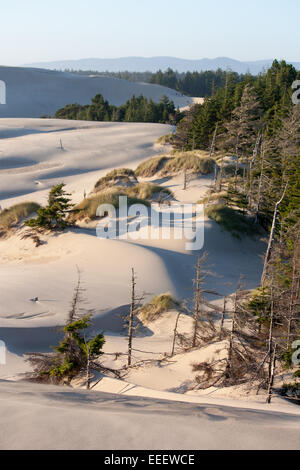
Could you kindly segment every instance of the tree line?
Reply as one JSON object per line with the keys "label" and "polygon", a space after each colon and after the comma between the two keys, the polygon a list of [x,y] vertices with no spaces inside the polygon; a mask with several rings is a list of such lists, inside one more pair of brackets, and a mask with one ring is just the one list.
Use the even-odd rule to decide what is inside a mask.
{"label": "tree line", "polygon": [[131,72],[127,71],[113,72],[106,71],[106,72],[85,71],[81,70],[77,71],[69,70],[65,71],[83,75],[88,75],[109,77],[126,80],[134,82],[142,82],[160,85],[176,90],[180,93],[195,97],[202,97],[213,96],[218,89],[224,87],[228,74],[236,83],[240,83],[244,79],[244,75],[235,72],[225,71],[219,69],[215,71],[189,72],[180,73],[169,68],[165,71],[159,70],[155,73],[151,72]]}
{"label": "tree line", "polygon": [[123,105],[119,106],[110,105],[108,101],[104,99],[101,94],[97,94],[92,100],[90,105],[81,105],[77,103],[67,105],[57,111],[54,117],[58,119],[85,120],[92,121],[134,122],[163,123],[170,123],[174,124],[182,118],[182,114],[176,109],[173,102],[166,96],[162,96],[160,102],[156,104],[153,100],[148,99],[143,96],[138,97],[134,96]]}

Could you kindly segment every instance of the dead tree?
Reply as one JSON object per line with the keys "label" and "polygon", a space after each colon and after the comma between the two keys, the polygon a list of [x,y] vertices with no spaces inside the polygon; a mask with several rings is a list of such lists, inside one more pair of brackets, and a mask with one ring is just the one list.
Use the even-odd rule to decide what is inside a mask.
{"label": "dead tree", "polygon": [[274,211],[273,218],[272,226],[269,238],[268,246],[265,257],[264,262],[264,266],[261,280],[261,284],[263,287],[265,280],[265,276],[266,278],[268,264],[270,260],[272,250],[275,238],[275,232],[276,230],[278,217],[279,207],[283,201],[285,197],[288,186],[288,184],[286,184],[282,195],[279,201],[276,203]]}
{"label": "dead tree", "polygon": [[262,142],[261,149],[261,164],[259,181],[257,198],[256,199],[255,221],[256,225],[258,223],[258,219],[260,210],[262,196],[263,188],[264,177],[265,165],[265,153],[264,142]]}
{"label": "dead tree", "polygon": [[227,301],[227,297],[224,297],[224,300],[222,314],[220,326],[219,337],[220,342],[222,338],[224,325],[226,312]]}
{"label": "dead tree", "polygon": [[187,188],[187,171],[185,168],[184,173],[184,179],[183,190],[186,190]]}
{"label": "dead tree", "polygon": [[218,179],[217,177],[218,187],[217,189],[220,193],[222,190],[224,174],[224,162],[222,158]]}
{"label": "dead tree", "polygon": [[258,156],[259,148],[261,143],[262,137],[262,133],[260,132],[259,131],[253,152],[252,158],[250,159],[249,168],[249,184],[248,199],[248,203],[251,210],[252,204],[252,187],[253,179],[252,175],[253,171],[253,168],[256,162]]}
{"label": "dead tree", "polygon": [[131,295],[130,312],[129,316],[128,337],[128,367],[130,367],[132,363],[132,349],[133,329],[133,324],[136,305],[135,307],[135,300],[136,302],[135,295],[136,277],[135,273],[134,268],[132,268],[131,289]]}
{"label": "dead tree", "polygon": [[196,277],[194,280],[194,325],[193,330],[192,347],[195,348],[197,339],[198,325],[200,320],[200,315],[201,307],[203,292],[201,286],[204,281],[204,276],[202,272],[202,267],[206,257],[205,253],[201,258],[199,257],[197,262],[196,269]]}
{"label": "dead tree", "polygon": [[210,149],[210,158],[212,158],[212,157],[215,153],[216,141],[218,129],[218,124],[217,122],[213,137]]}
{"label": "dead tree", "polygon": [[89,390],[90,390],[91,380],[91,364],[90,349],[88,344],[85,339],[85,343],[87,354],[87,359],[86,376],[86,389]]}
{"label": "dead tree", "polygon": [[182,312],[179,312],[176,318],[176,320],[174,330],[173,341],[172,346],[171,357],[173,357],[175,353],[175,349],[177,334],[179,320],[181,313]]}
{"label": "dead tree", "polygon": [[275,344],[274,349],[272,355],[272,357],[270,357],[270,369],[268,383],[268,393],[266,402],[267,404],[271,404],[272,397],[273,393],[274,380],[275,376],[276,365],[277,353],[277,344]]}

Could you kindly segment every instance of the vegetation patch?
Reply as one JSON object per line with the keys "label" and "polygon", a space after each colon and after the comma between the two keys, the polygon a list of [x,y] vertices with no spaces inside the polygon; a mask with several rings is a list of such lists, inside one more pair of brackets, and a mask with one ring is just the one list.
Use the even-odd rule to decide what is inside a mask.
{"label": "vegetation patch", "polygon": [[243,215],[240,211],[230,208],[222,204],[216,204],[218,205],[213,205],[206,208],[206,214],[210,219],[214,220],[221,226],[226,230],[230,232],[233,236],[239,239],[244,235],[252,237],[261,233],[260,227],[254,223],[254,219]]}
{"label": "vegetation patch", "polygon": [[284,384],[281,390],[282,395],[295,398],[300,399],[300,382],[296,382],[294,383]]}
{"label": "vegetation patch", "polygon": [[11,227],[16,225],[23,219],[28,217],[36,212],[40,208],[39,204],[32,202],[26,202],[14,205],[9,208],[3,210],[0,214],[0,231],[4,231],[9,229]]}
{"label": "vegetation patch", "polygon": [[79,220],[88,219],[92,220],[97,218],[97,210],[100,205],[105,204],[111,204],[115,209],[119,209],[119,196],[128,196],[128,205],[130,206],[134,204],[142,204],[148,206],[150,206],[149,202],[143,199],[140,199],[136,197],[131,197],[121,188],[117,188],[110,191],[105,191],[89,197],[85,199],[79,204],[75,206],[72,212],[69,217],[69,222],[74,223]]}
{"label": "vegetation patch", "polygon": [[134,198],[147,199],[145,200],[161,199],[161,200],[172,197],[173,195],[172,191],[167,188],[157,185],[149,183],[140,183],[135,186],[126,189],[126,193],[129,197]]}
{"label": "vegetation patch", "polygon": [[203,153],[190,151],[192,152],[188,152],[176,153],[173,158],[168,159],[161,172],[162,175],[175,174],[179,173],[186,170],[190,172],[190,173],[206,175],[212,173],[214,169],[214,159],[204,156],[203,157]]}
{"label": "vegetation patch", "polygon": [[136,176],[141,177],[150,177],[154,176],[163,169],[164,165],[165,165],[169,158],[165,155],[162,155],[157,157],[153,157],[140,164],[135,171]]}
{"label": "vegetation patch", "polygon": [[128,187],[133,186],[138,182],[136,178],[135,174],[133,170],[124,168],[119,168],[121,169],[116,169],[110,172],[105,176],[99,179],[94,188],[94,192],[99,192],[114,186]]}
{"label": "vegetation patch", "polygon": [[157,320],[162,313],[167,312],[174,309],[178,309],[180,305],[172,296],[169,292],[155,297],[148,303],[142,306],[139,311],[139,317],[141,321],[145,324],[149,323],[153,321]]}
{"label": "vegetation patch", "polygon": [[167,176],[175,175],[186,170],[192,173],[206,175],[212,173],[214,169],[214,160],[208,157],[208,152],[199,152],[191,151],[189,152],[178,152],[167,155],[163,155],[149,159],[139,165],[135,172],[136,175],[142,177],[151,177],[156,175]]}
{"label": "vegetation patch", "polygon": [[156,142],[157,144],[164,145],[172,145],[172,141],[173,133],[171,133],[166,135],[165,135],[158,138]]}

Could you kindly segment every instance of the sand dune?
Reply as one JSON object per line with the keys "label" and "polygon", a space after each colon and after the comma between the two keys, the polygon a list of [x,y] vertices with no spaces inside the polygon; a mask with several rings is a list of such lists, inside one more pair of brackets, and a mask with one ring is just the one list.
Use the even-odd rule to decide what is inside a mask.
{"label": "sand dune", "polygon": [[134,95],[143,95],[158,103],[162,96],[166,95],[174,102],[176,107],[185,107],[192,101],[174,90],[162,86],[142,83],[137,83],[106,77],[94,77],[74,75],[70,73],[58,72],[41,69],[0,66],[0,79],[6,83],[6,105],[0,104],[0,117],[33,117],[38,118],[44,115],[54,115],[59,108],[71,103],[88,104],[96,94],[102,94],[109,103],[118,106],[124,103]]}
{"label": "sand dune", "polygon": [[187,449],[191,450],[216,449],[297,449],[299,442],[298,428],[299,414],[293,413],[283,406],[281,412],[271,411],[242,409],[237,402],[235,406],[206,404],[205,400],[200,404],[191,404],[168,401],[162,398],[130,397],[97,392],[93,393],[65,388],[22,383],[18,384],[4,381],[0,383],[0,406],[2,431],[0,445],[0,449],[103,449],[107,450],[120,449],[167,449]]}
{"label": "sand dune", "polygon": [[[210,396],[188,390],[194,378],[191,363],[212,358],[219,348],[224,353],[224,346],[220,343],[184,354],[180,353],[162,365],[156,362],[171,351],[173,331],[177,312],[165,313],[159,320],[148,325],[134,341],[134,360],[155,359],[150,365],[131,370],[122,382],[105,376],[90,393],[78,390],[0,381],[0,401],[1,423],[5,431],[0,440],[0,448],[23,448],[149,448],[232,449],[297,448],[299,428],[295,407],[277,400],[270,408],[260,402],[266,397],[250,397],[247,404],[235,399],[240,396],[237,390],[226,390],[230,398],[224,399],[217,393]],[[130,295],[130,270],[133,266],[137,272],[137,292],[148,292],[146,299],[169,290],[177,299],[192,299],[192,282],[197,257],[207,251],[207,269],[216,274],[207,276],[205,287],[219,291],[221,298],[210,297],[217,304],[222,303],[222,297],[235,292],[241,274],[245,280],[245,287],[254,288],[259,282],[265,245],[262,240],[246,238],[238,241],[212,221],[204,220],[204,247],[198,251],[187,251],[184,239],[173,239],[175,228],[171,228],[171,239],[106,240],[97,238],[95,224],[91,223],[56,235],[42,235],[44,243],[37,249],[30,239],[21,240],[22,230],[0,242],[0,280],[1,288],[0,321],[0,337],[7,345],[7,363],[0,366],[0,378],[7,380],[19,380],[29,367],[23,354],[34,351],[45,352],[59,340],[61,333],[57,327],[65,322],[77,276],[76,265],[81,269],[87,307],[95,310],[93,331],[105,331],[104,363],[109,367],[122,367],[125,355],[115,359],[115,352],[126,353],[127,343],[122,317],[128,310]],[[143,160],[161,151],[154,144],[158,137],[171,131],[169,125],[97,123],[29,119],[1,119],[0,124],[0,191],[3,208],[25,199],[44,203],[50,186],[64,180],[75,202],[82,200],[84,190],[91,191],[96,181],[110,169],[124,166],[134,168]],[[187,190],[183,191],[183,179],[180,175],[169,179],[151,180],[173,190],[177,202],[194,203],[206,194],[214,175],[195,178],[189,182]],[[192,317],[186,316],[180,320],[180,331],[191,332]],[[21,419],[22,425],[16,433],[16,428]],[[92,432],[86,433],[87,425]],[[52,433],[54,427],[60,432]]]}
{"label": "sand dune", "polygon": [[[157,138],[170,132],[171,126],[156,124],[108,123],[77,121],[25,119],[0,119],[0,204],[4,207],[13,203],[17,200],[22,200],[30,198],[44,203],[48,189],[57,182],[65,181],[69,185],[68,189],[72,192],[76,201],[80,201],[83,197],[84,190],[89,193],[100,176],[110,168],[126,166],[135,168],[140,161],[153,155],[159,153],[160,149],[153,146]],[[61,150],[61,141],[63,146]]]}

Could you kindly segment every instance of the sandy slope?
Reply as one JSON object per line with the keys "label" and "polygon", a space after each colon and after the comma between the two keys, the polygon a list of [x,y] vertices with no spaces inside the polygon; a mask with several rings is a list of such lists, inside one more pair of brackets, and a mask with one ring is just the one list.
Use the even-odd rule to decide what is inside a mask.
{"label": "sandy slope", "polygon": [[[44,244],[36,249],[31,240],[21,240],[19,232],[0,242],[0,277],[1,293],[0,316],[0,337],[7,344],[7,364],[0,366],[0,378],[18,380],[18,374],[28,370],[28,364],[24,363],[24,352],[46,351],[59,340],[59,332],[55,327],[65,321],[76,278],[76,264],[82,271],[87,302],[83,307],[95,309],[94,331],[105,330],[105,365],[120,368],[124,362],[124,355],[117,359],[111,354],[126,352],[126,338],[120,316],[128,311],[130,291],[130,268],[134,266],[138,276],[138,291],[154,295],[169,291],[179,299],[191,299],[195,260],[204,250],[208,252],[207,268],[217,275],[207,277],[206,286],[226,296],[234,292],[241,274],[245,277],[246,286],[252,288],[258,284],[262,266],[261,255],[266,247],[262,241],[249,239],[236,240],[212,221],[206,220],[204,228],[205,240],[203,250],[194,252],[186,251],[185,240],[125,240],[103,240],[97,238],[94,223],[54,236],[42,236]],[[177,356],[163,365],[153,362],[149,366],[132,369],[123,383],[106,377],[90,393],[30,385],[0,382],[0,411],[5,433],[0,442],[2,448],[143,448],[269,448],[297,448],[299,427],[292,414],[295,407],[271,408],[254,402],[252,411],[243,410],[242,402],[221,400],[213,395],[212,401],[189,389],[194,378],[191,365],[215,355],[220,344]],[[84,189],[89,192],[99,177],[111,168],[122,166],[134,168],[142,160],[159,151],[153,145],[157,138],[170,130],[169,126],[134,124],[88,123],[50,120],[7,120],[0,120],[1,151],[0,158],[0,176],[3,207],[24,199],[44,202],[49,187],[63,179],[76,202],[81,199]],[[170,353],[176,312],[168,312],[159,320],[149,325],[134,341],[134,360],[159,359]],[[155,181],[172,189],[178,202],[193,203],[204,195],[212,181],[213,175],[190,181],[187,191],[182,191],[182,176]],[[180,321],[180,332],[191,330],[191,317],[183,317]],[[102,395],[98,392],[115,392],[117,396]],[[177,404],[174,400],[188,401],[195,404]],[[21,419],[23,424],[19,431],[14,430]],[[88,424],[92,432],[81,434]],[[61,137],[65,151],[57,146]],[[230,395],[232,400],[238,395],[234,389]],[[131,398],[128,394],[151,398]],[[279,438],[284,428],[284,439]],[[53,434],[53,428],[61,430]],[[30,301],[37,296],[38,302]]]}
{"label": "sandy slope", "polygon": [[[0,203],[4,208],[17,200],[19,196],[25,196],[21,199],[32,199],[45,203],[48,188],[58,181],[65,181],[75,200],[82,200],[84,191],[90,192],[98,178],[110,168],[126,166],[135,168],[138,162],[159,152],[159,148],[153,146],[158,137],[170,132],[172,127],[158,124],[106,123],[81,121],[25,119],[0,119]],[[61,150],[60,141],[62,140],[63,150]]]}
{"label": "sandy slope", "polygon": [[[129,303],[130,267],[135,267],[138,277],[138,290],[147,292],[153,296],[170,290],[178,299],[191,299],[195,263],[199,252],[186,252],[185,240],[129,240],[101,240],[96,237],[95,225],[51,237],[43,237],[44,244],[36,250],[31,240],[21,240],[19,233],[0,243],[0,278],[2,289],[2,300],[0,308],[0,336],[6,342],[9,353],[7,364],[0,369],[0,377],[11,377],[24,369],[22,354],[29,351],[47,350],[58,339],[52,328],[64,322],[76,280],[76,265],[82,270],[87,302],[86,307],[95,309],[98,327],[107,331],[107,348],[111,351],[123,351],[126,346],[124,338],[115,335],[120,332],[120,318],[113,311]],[[51,185],[64,180],[75,202],[82,199],[84,189],[89,192],[99,177],[111,168],[122,166],[134,168],[142,160],[159,151],[153,145],[158,136],[165,134],[171,128],[161,125],[95,123],[48,120],[6,119],[0,121],[1,150],[0,165],[1,192],[5,199],[0,203],[4,207],[23,200],[33,200],[44,204]],[[260,254],[265,246],[261,242],[248,239],[241,241],[235,240],[212,221],[206,221],[204,250],[209,254],[208,268],[218,275],[207,277],[207,287],[226,295],[234,291],[240,275],[245,275],[248,287],[255,287],[258,281],[261,268]],[[178,201],[194,203],[205,194],[213,177],[206,177],[190,181],[187,192],[182,190],[182,176],[154,181],[171,188]],[[159,340],[156,351],[163,352],[169,348],[169,339]],[[151,350],[153,343],[148,344],[149,337],[140,341],[141,349]],[[177,379],[171,381],[167,389],[179,386]],[[64,152],[59,147],[59,139],[63,142]],[[29,300],[37,296],[40,300],[35,303]]]}
{"label": "sandy slope", "polygon": [[74,75],[70,73],[58,72],[41,69],[0,66],[0,79],[6,83],[6,105],[0,105],[0,117],[34,117],[38,118],[44,115],[54,115],[59,108],[71,103],[88,104],[96,94],[100,94],[113,105],[122,105],[134,95],[138,96],[143,95],[158,103],[163,95],[167,95],[174,103],[176,107],[184,107],[190,103],[191,99],[173,90],[162,86],[143,83],[137,83],[106,77],[94,77]]}
{"label": "sandy slope", "polygon": [[64,388],[27,384],[18,384],[7,382],[0,382],[0,394],[1,432],[0,449],[104,449],[108,450],[121,449],[193,449],[197,450],[208,449],[297,449],[299,445],[299,416],[284,407],[281,412],[273,411],[241,409],[238,405],[233,407],[210,404],[189,404],[155,399],[120,396],[96,392],[90,393]]}

